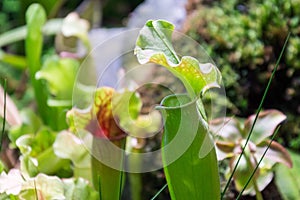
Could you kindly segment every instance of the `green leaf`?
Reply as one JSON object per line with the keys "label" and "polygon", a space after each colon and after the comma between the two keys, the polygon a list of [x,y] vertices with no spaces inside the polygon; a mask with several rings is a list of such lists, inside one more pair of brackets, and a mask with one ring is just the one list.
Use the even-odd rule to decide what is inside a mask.
{"label": "green leaf", "polygon": [[137,48],[135,50],[139,62],[144,63],[142,64],[149,62],[152,56],[158,52],[163,52],[166,56],[172,63],[177,64],[180,62],[178,57],[171,43],[172,33],[173,32],[175,27],[170,23],[166,21],[160,20],[154,21],[150,20],[148,21],[147,21],[145,25],[141,31],[136,43]]}
{"label": "green leaf", "polygon": [[[72,102],[72,97],[73,85],[75,81],[78,68],[79,68],[79,62],[76,60],[68,58],[60,58],[57,56],[52,56],[47,59],[43,65],[42,69],[37,72],[35,76],[37,80],[42,79],[46,80],[49,89],[51,93],[54,97],[51,98],[58,101],[67,102],[63,105],[71,106]],[[48,102],[49,105],[49,99]]]}
{"label": "green leaf", "polygon": [[[35,176],[39,172],[50,174],[55,174],[63,168],[70,168],[70,162],[55,155],[53,150],[52,145],[55,139],[55,133],[44,128],[35,133],[27,134],[23,135],[16,140],[16,145],[20,150],[22,154],[21,161],[21,168],[23,172],[25,172],[31,176]],[[51,162],[51,165],[48,163]]]}
{"label": "green leaf", "polygon": [[34,89],[35,99],[37,103],[38,107],[38,111],[45,124],[49,125],[53,130],[61,130],[66,128],[65,117],[64,113],[63,108],[53,108],[48,106],[48,98],[49,94],[47,90],[45,90],[45,85],[43,81],[36,79],[36,74],[41,68],[41,56],[42,52],[43,40],[42,30],[44,25],[46,21],[46,16],[45,11],[41,5],[37,4],[31,4],[26,12],[27,33],[25,43],[26,57],[29,70],[30,74],[30,80]]}
{"label": "green leaf", "polygon": [[39,113],[41,114],[43,121],[51,123],[50,119],[51,117],[50,110],[47,104],[47,99],[48,95],[46,90],[44,90],[44,85],[40,80],[36,80],[35,75],[38,70],[40,70],[41,66],[40,57],[41,57],[43,42],[42,28],[46,20],[46,15],[45,11],[41,5],[37,4],[33,4],[27,9],[26,13],[27,33],[25,43],[26,56],[27,62],[29,69],[30,75],[30,79],[34,89],[35,97],[37,102]]}
{"label": "green leaf", "polygon": [[293,162],[293,168],[291,169],[285,166],[280,164],[275,167],[275,182],[280,193],[284,200],[291,200],[298,199],[300,195],[300,158],[299,154],[291,151],[289,151],[291,158]]}
{"label": "green leaf", "polygon": [[23,135],[25,135],[31,133],[36,133],[42,126],[43,125],[41,119],[31,110],[27,109],[23,109],[20,113],[22,124],[23,125],[12,127],[9,131],[8,136],[11,142],[11,147],[16,147],[16,145],[15,144],[17,139]]}
{"label": "green leaf", "polygon": [[29,154],[33,156],[37,156],[40,153],[44,151],[50,147],[53,143],[55,138],[55,134],[52,132],[46,129],[43,129],[38,132],[39,133],[33,134],[28,134],[24,135],[17,139],[16,143],[22,154]]}
{"label": "green leaf", "polygon": [[15,200],[16,198],[15,197],[11,195],[7,195],[6,193],[0,193],[0,200]]}
{"label": "green leaf", "polygon": [[182,81],[184,85],[192,99],[199,96],[202,92],[202,94],[208,89],[214,87],[219,87],[221,80],[221,75],[218,69],[213,65],[209,63],[205,64],[201,64],[198,60],[194,58],[189,56],[185,56],[179,59],[174,50],[172,45],[171,38],[174,27],[171,23],[163,20],[159,20],[155,21],[150,20],[146,24],[142,29],[137,40],[135,50],[134,50],[139,62],[143,64],[150,62],[158,64],[164,66],[178,78]]}
{"label": "green leaf", "polygon": [[96,200],[98,199],[98,195],[96,191],[88,184],[88,181],[87,181],[82,178],[77,178],[79,179],[64,179],[63,181],[65,193],[65,198],[69,200],[84,200],[82,199]]}

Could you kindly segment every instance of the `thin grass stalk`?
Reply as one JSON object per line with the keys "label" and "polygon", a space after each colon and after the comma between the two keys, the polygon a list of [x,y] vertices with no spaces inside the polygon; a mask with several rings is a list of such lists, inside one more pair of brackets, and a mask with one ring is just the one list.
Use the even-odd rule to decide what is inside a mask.
{"label": "thin grass stalk", "polygon": [[152,197],[151,200],[155,200],[159,195],[168,185],[167,183],[155,194],[156,195]]}
{"label": "thin grass stalk", "polygon": [[260,103],[258,108],[256,114],[254,121],[248,136],[244,145],[242,149],[242,151],[232,172],[221,195],[221,199],[223,199],[224,196],[227,189],[228,189],[229,185],[230,184],[235,172],[240,161],[242,156],[243,156],[245,149],[251,136],[255,125],[258,118],[259,114],[262,109],[263,104],[264,102],[270,86],[273,79],[277,70],[280,61],[286,48],[291,33],[289,32],[286,38],[284,45],[282,49],[279,57],[276,62],[276,64],[272,73],[270,77],[267,85]]}
{"label": "thin grass stalk", "polygon": [[2,149],[3,136],[4,137],[5,132],[6,116],[6,101],[7,85],[7,80],[8,79],[4,78],[4,104],[3,115],[3,119],[2,128],[0,142],[0,153]]}
{"label": "thin grass stalk", "polygon": [[254,169],[251,175],[247,181],[243,188],[239,194],[236,200],[240,199],[244,191],[247,187],[251,180],[254,176],[254,175],[259,167],[259,166],[266,154],[270,147],[278,132],[281,126],[280,124],[276,129],[271,139],[271,140],[268,145],[266,149],[260,159],[258,163]]}

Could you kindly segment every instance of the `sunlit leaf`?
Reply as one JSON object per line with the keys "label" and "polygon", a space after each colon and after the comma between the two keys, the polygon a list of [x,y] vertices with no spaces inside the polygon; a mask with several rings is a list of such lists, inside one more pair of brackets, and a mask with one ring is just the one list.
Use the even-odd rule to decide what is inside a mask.
{"label": "sunlit leaf", "polygon": [[[278,162],[284,164],[289,167],[292,167],[293,164],[289,153],[288,152],[283,146],[278,143],[274,141],[273,141],[265,156],[265,159],[269,159],[275,162]],[[256,148],[256,154],[258,155],[262,155],[266,149],[268,144],[270,143],[270,140],[266,140]]]}
{"label": "sunlit leaf", "polygon": [[17,139],[16,143],[19,149],[21,150],[22,154],[29,154],[33,156],[37,156],[40,153],[51,147],[55,139],[55,133],[51,132],[52,131],[45,129],[43,129],[41,130],[35,134],[28,134],[24,135]]}
{"label": "sunlit leaf", "polygon": [[160,20],[155,21],[151,20],[148,20],[142,30],[140,32],[138,39],[137,39],[135,52],[139,61],[143,64],[148,63],[152,56],[158,52],[161,52],[165,54],[171,62],[177,64],[180,62],[171,42],[172,35],[172,31],[173,33],[175,26],[170,23],[166,21]]}
{"label": "sunlit leaf", "polygon": [[44,174],[40,174],[32,180],[28,181],[30,184],[30,186],[25,186],[25,188],[29,187],[38,191],[38,199],[63,199],[65,198],[64,193],[63,183],[62,182],[58,177],[54,176],[48,176]]}
{"label": "sunlit leaf", "polygon": [[224,119],[222,118],[211,120],[209,123],[209,130],[217,137],[217,141],[224,141],[233,142],[236,140],[241,138],[241,132],[240,134],[241,127],[240,122],[235,118],[230,118],[228,117]]}
{"label": "sunlit leaf", "polygon": [[[255,125],[250,139],[256,144],[260,143],[265,139],[271,136],[278,125],[283,122],[286,118],[284,114],[277,110],[267,110],[265,111],[261,111],[259,115]],[[246,138],[249,133],[254,121],[256,115],[252,115],[245,121],[244,138]]]}
{"label": "sunlit leaf", "polygon": [[7,175],[4,171],[0,176],[0,193],[4,193],[8,194],[19,195],[20,199],[32,199],[34,197],[30,191],[37,190],[38,199],[65,199],[63,185],[61,181],[58,177],[52,176],[48,176],[44,174],[40,174],[33,178],[24,178],[24,174],[23,174],[17,169],[11,169]]}
{"label": "sunlit leaf", "polygon": [[[92,148],[90,147],[92,146],[88,147],[86,145],[88,141],[84,142],[84,141],[73,134],[67,131],[61,131],[57,136],[55,141],[53,145],[54,151],[56,155],[62,158],[68,159],[72,160],[72,161],[76,167],[86,168],[90,168],[91,163],[90,162],[90,157],[89,152],[87,148]],[[86,141],[88,139],[91,144],[91,139],[92,139],[90,135],[86,135]],[[67,146],[68,148],[65,147]]]}
{"label": "sunlit leaf", "polygon": [[[37,175],[40,172],[49,174],[53,174],[57,173],[60,169],[64,168],[65,170],[71,167],[69,161],[59,157],[55,155],[53,150],[52,145],[55,139],[55,133],[51,131],[46,128],[42,128],[42,129],[35,133],[30,133],[20,136],[16,141],[16,145],[19,149],[22,154],[20,158],[20,167],[22,171],[26,173],[30,177]],[[51,162],[51,165],[48,163]]]}
{"label": "sunlit leaf", "polygon": [[221,79],[221,75],[218,69],[214,65],[209,63],[201,64],[198,60],[194,58],[189,56],[184,56],[180,60],[173,48],[171,40],[172,34],[174,27],[171,23],[163,20],[149,20],[140,32],[139,36],[136,43],[135,52],[140,63],[143,64],[151,62],[161,65],[165,67],[177,77],[182,81],[189,94],[192,98],[196,97],[210,88],[215,87],[219,87]]}
{"label": "sunlit leaf", "polygon": [[7,174],[4,172],[1,173],[0,178],[0,193],[4,193],[9,194],[18,195],[22,189],[22,185],[25,181],[23,179],[21,174],[19,170],[15,169],[11,169]]}

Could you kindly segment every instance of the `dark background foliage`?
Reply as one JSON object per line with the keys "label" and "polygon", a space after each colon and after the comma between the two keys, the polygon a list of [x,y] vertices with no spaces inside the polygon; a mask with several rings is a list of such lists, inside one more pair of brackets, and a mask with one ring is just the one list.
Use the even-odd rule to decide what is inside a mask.
{"label": "dark background foliage", "polygon": [[299,150],[300,144],[300,120],[299,116],[300,112],[300,64],[299,60],[300,56],[300,25],[299,27],[300,6],[299,1],[282,1],[272,0],[262,1],[256,0],[240,1],[236,0],[214,1],[203,1],[191,0],[187,6],[188,14],[183,31],[206,47],[210,55],[215,61],[222,72],[227,96],[229,100],[229,115],[234,115],[246,117],[255,112],[263,95],[264,90],[281,51],[288,32],[291,32],[291,37],[283,57],[280,62],[278,71],[277,71],[264,105],[263,109],[275,108],[280,110],[288,116],[287,122],[282,128],[280,132],[280,142],[289,147],[295,150]]}

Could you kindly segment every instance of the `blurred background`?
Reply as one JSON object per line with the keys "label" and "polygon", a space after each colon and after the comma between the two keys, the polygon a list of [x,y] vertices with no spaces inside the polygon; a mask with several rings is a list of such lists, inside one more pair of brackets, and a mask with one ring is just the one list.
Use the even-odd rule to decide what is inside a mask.
{"label": "blurred background", "polygon": [[[90,23],[90,40],[100,42],[121,31],[128,28],[141,27],[149,19],[166,19],[175,24],[177,29],[195,40],[202,45],[222,73],[227,97],[227,116],[247,117],[256,112],[264,91],[284,44],[287,35],[291,31],[291,35],[266,99],[263,109],[277,109],[287,115],[287,121],[282,127],[276,140],[285,147],[298,153],[300,152],[300,22],[300,0],[283,1],[279,0],[194,0],[74,0],[1,0],[0,5],[0,35],[12,29],[25,25],[25,11],[31,3],[37,2],[44,6],[48,19],[57,18],[64,18],[71,12],[76,12]],[[2,52],[13,54],[24,55],[24,41],[17,41],[8,45],[1,45],[0,60],[0,77],[6,77],[8,82],[8,93],[16,103],[18,108],[32,105],[33,93],[32,88],[26,84],[28,80],[28,73],[20,68],[1,60]],[[43,52],[43,58],[70,49],[78,52],[76,41],[62,40],[58,36],[45,37]],[[144,180],[143,195],[144,199],[149,199],[166,183],[162,171],[142,174]],[[164,191],[158,199],[168,199],[168,192]]]}
{"label": "blurred background", "polygon": [[[300,17],[300,2],[296,0],[283,1],[273,0],[260,1],[256,0],[241,1],[235,0],[216,1],[206,0],[173,0],[160,1],[150,0],[146,1],[138,0],[84,0],[75,0],[71,1],[61,0],[38,1],[28,0],[2,0],[0,4],[0,33],[25,24],[25,11],[32,2],[39,2],[44,6],[47,12],[48,18],[61,18],[74,11],[79,13],[81,17],[89,21],[92,29],[103,28],[141,27],[147,19],[167,19],[176,25],[176,29],[181,31],[200,43],[215,62],[222,72],[228,100],[228,115],[236,115],[244,117],[254,113],[259,103],[268,80],[278,58],[288,32],[292,33],[286,50],[284,54],[266,100],[264,108],[277,108],[289,116],[287,122],[280,132],[280,142],[286,146],[298,151],[300,147],[300,120],[298,116],[300,112],[300,36],[300,27],[299,23]],[[6,63],[1,62],[0,75],[9,77],[9,93],[15,92],[22,89],[19,83],[24,77],[23,72],[13,67],[8,67]],[[23,41],[1,48],[5,51],[24,55]],[[54,38],[48,37],[43,51],[51,53],[59,47],[53,46]],[[17,97],[22,99],[22,95],[17,93]]]}

